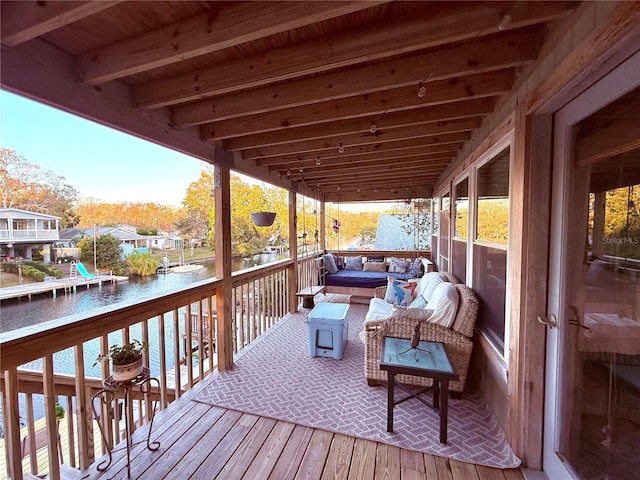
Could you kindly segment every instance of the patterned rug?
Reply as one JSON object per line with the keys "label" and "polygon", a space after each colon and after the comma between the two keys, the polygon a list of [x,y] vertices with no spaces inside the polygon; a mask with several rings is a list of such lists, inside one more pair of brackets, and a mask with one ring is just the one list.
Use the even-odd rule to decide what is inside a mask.
{"label": "patterned rug", "polygon": [[496,468],[519,467],[520,461],[508,444],[504,432],[481,394],[466,394],[460,399],[449,399],[448,445],[439,444],[439,418],[437,413],[414,398],[394,407],[394,433],[386,433],[387,392],[385,386],[369,387],[363,373],[364,347],[358,336],[368,306],[352,304],[348,314],[349,334],[342,360],[325,357],[310,357],[308,350],[308,329],[305,323],[307,310],[286,317],[237,357],[234,369],[211,376],[194,400],[244,412],[385,443],[404,448]]}

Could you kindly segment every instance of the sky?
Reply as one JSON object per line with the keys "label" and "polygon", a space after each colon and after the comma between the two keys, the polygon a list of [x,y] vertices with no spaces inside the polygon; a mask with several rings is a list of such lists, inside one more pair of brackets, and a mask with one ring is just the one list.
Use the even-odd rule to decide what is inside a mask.
{"label": "sky", "polygon": [[[202,161],[82,118],[8,92],[0,90],[0,147],[12,150],[31,163],[65,178],[65,182],[76,189],[80,198],[91,198],[108,203],[129,202],[133,203],[148,202],[179,207],[191,182],[197,181],[202,170],[208,166]],[[365,211],[386,210],[390,204],[382,203],[341,204],[341,209],[358,212]],[[246,181],[254,180],[243,176]]]}
{"label": "sky", "polygon": [[107,202],[151,202],[163,205],[180,206],[189,184],[197,180],[206,164],[201,161],[132,136],[10,93],[0,90],[0,147],[11,149],[31,163],[62,177],[79,192],[79,197],[88,197]]}

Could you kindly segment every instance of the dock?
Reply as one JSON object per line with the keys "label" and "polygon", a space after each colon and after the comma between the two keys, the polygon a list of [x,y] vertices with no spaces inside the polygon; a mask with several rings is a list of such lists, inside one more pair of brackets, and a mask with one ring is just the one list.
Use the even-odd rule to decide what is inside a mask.
{"label": "dock", "polygon": [[115,283],[128,281],[128,277],[124,276],[119,276],[118,275],[99,275],[94,278],[75,277],[71,277],[60,279],[52,279],[41,282],[25,283],[25,284],[8,287],[0,288],[0,301],[24,297],[31,299],[33,295],[40,295],[50,293],[54,298],[60,293],[64,294],[75,293],[78,288],[84,287],[88,289],[92,286],[96,285],[100,287],[105,283],[111,282]]}

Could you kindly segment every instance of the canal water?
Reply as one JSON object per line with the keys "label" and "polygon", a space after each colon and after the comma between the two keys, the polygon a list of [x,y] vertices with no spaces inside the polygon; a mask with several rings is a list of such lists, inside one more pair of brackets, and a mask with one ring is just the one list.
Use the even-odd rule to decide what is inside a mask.
{"label": "canal water", "polygon": [[[4,301],[0,306],[0,332],[2,333],[102,307],[145,297],[183,286],[215,276],[215,267],[213,262],[203,264],[204,268],[183,273],[168,273],[146,277],[132,276],[128,281],[115,284],[108,282],[99,287],[95,285],[88,289],[79,288],[76,293],[70,293],[53,298],[51,294],[35,295],[30,301],[26,298]],[[165,356],[168,369],[175,367],[173,336],[173,315],[170,313],[161,320],[157,318],[149,321],[149,346],[150,368],[152,376],[159,375],[158,322],[163,320],[166,338]],[[84,344],[85,376],[101,378],[100,365],[93,365],[99,353],[99,341],[95,339]],[[75,364],[73,348],[55,353],[53,359],[55,373],[75,374]],[[269,263],[288,256],[272,254],[261,254],[249,259],[235,261],[232,266],[234,271]],[[43,417],[43,401],[40,395],[34,395],[34,411],[36,419]],[[135,324],[130,330],[130,338],[142,340],[141,327]],[[25,368],[42,371],[42,360],[38,359],[23,366]],[[109,345],[121,342],[120,333],[115,333],[109,336]],[[21,412],[25,412],[24,397],[20,395]],[[67,408],[62,398],[60,404]],[[0,437],[3,429],[0,423]]]}

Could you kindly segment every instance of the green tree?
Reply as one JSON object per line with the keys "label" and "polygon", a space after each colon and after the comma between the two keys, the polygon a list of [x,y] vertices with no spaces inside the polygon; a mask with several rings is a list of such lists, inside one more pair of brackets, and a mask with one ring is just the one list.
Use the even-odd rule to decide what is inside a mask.
{"label": "green tree", "polygon": [[33,164],[13,150],[2,148],[0,152],[0,200],[2,208],[15,208],[52,215],[60,217],[61,228],[77,225],[78,219],[72,207],[77,198],[77,190],[65,182],[65,178],[50,171],[42,170],[40,166]]}
{"label": "green tree", "polygon": [[[121,262],[120,258],[121,254],[120,240],[110,234],[106,234],[100,236],[95,239],[95,247],[97,268],[106,268],[114,270]],[[92,265],[94,260],[94,238],[89,236],[85,236],[80,239],[78,243],[81,253],[81,261]]]}
{"label": "green tree", "polygon": [[205,244],[212,248],[214,247],[214,225],[213,221],[214,205],[213,177],[214,173],[212,169],[208,169],[201,172],[200,178],[189,185],[182,202],[183,210],[183,215],[175,221],[174,226],[180,231],[183,236],[200,241],[204,240]]}
{"label": "green tree", "polygon": [[126,257],[125,261],[126,261],[128,268],[130,274],[145,276],[155,274],[161,259],[148,251],[146,252],[134,251]]}

